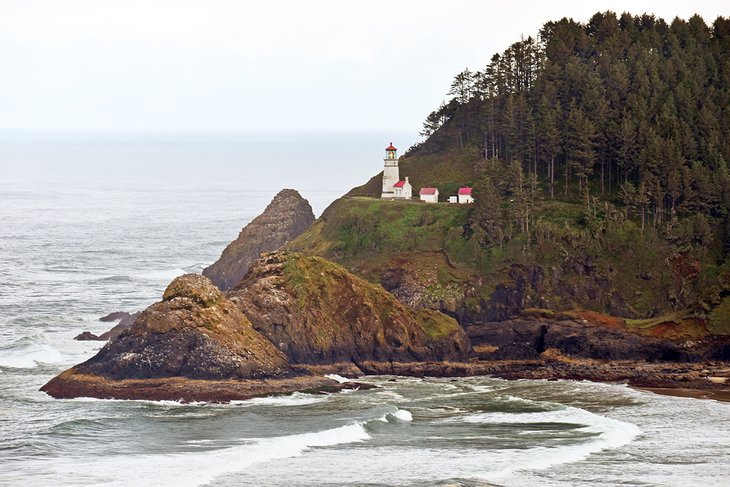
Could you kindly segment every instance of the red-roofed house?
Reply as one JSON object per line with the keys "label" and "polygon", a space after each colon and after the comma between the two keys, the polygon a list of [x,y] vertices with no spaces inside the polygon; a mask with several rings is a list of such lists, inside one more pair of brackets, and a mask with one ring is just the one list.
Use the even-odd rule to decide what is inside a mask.
{"label": "red-roofed house", "polygon": [[472,187],[462,187],[457,191],[458,199],[458,203],[462,204],[473,203],[474,201],[472,194]]}
{"label": "red-roofed house", "polygon": [[433,187],[422,187],[419,192],[420,200],[425,202],[432,203],[438,203],[438,197],[439,193],[437,188]]}
{"label": "red-roofed house", "polygon": [[407,199],[412,199],[412,187],[409,181],[407,176],[405,180],[397,181],[393,186],[394,195],[393,196],[394,198]]}

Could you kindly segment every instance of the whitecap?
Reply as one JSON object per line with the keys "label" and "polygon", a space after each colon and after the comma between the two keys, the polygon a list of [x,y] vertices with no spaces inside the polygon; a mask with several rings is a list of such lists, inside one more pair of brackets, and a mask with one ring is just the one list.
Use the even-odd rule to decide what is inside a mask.
{"label": "whitecap", "polygon": [[295,392],[289,395],[269,396],[253,398],[248,400],[232,401],[230,403],[231,405],[242,406],[300,406],[318,403],[327,400],[329,396],[325,394],[317,395]]}
{"label": "whitecap", "polygon": [[22,349],[13,350],[9,351],[5,350],[0,353],[0,367],[13,368],[34,368],[42,364],[55,364],[62,363],[66,360],[63,354],[53,347],[46,344],[34,344]]}
{"label": "whitecap", "polygon": [[404,422],[411,422],[413,419],[412,414],[410,411],[403,409],[398,409],[393,413],[389,413],[389,416],[399,421]]}
{"label": "whitecap", "polygon": [[337,374],[328,374],[324,377],[337,381],[339,383],[343,383],[350,382],[350,379],[344,377]]}
{"label": "whitecap", "polygon": [[342,444],[362,442],[371,438],[360,421],[335,428],[314,432],[265,438],[241,439],[242,445],[214,450],[168,454],[117,455],[92,458],[81,458],[63,457],[50,464],[46,461],[35,468],[51,467],[50,478],[65,478],[72,475],[79,485],[101,483],[108,486],[156,486],[165,484],[174,478],[178,487],[195,486],[208,483],[223,475],[244,471],[252,465],[273,460],[300,456],[312,448],[333,446]]}
{"label": "whitecap", "polygon": [[568,424],[575,425],[580,432],[593,435],[583,441],[569,445],[554,447],[539,447],[530,449],[514,458],[510,465],[499,471],[488,474],[484,478],[490,480],[498,479],[520,470],[541,470],[560,464],[577,462],[586,458],[590,455],[608,449],[615,449],[630,443],[643,432],[634,424],[606,417],[576,407],[567,406],[551,411],[507,413],[497,412],[471,414],[458,418],[461,422],[480,424]]}

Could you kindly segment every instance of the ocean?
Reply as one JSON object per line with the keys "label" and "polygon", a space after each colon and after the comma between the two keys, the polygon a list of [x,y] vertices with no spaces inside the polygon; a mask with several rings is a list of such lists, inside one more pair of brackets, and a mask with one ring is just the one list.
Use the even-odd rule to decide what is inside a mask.
{"label": "ocean", "polygon": [[231,135],[30,134],[0,133],[0,485],[25,486],[161,486],[284,486],[305,485],[352,486],[551,486],[614,485],[649,486],[730,485],[730,404],[716,401],[663,396],[617,384],[564,381],[508,381],[486,377],[451,379],[365,377],[379,388],[326,395],[297,394],[218,404],[83,399],[55,400],[37,390],[54,375],[94,355],[103,343],[73,341],[82,330],[101,334],[112,326],[97,319],[113,310],[137,311],[160,299],[165,286],[178,274],[202,271],[282,187],[297,188],[319,214],[333,200],[381,170],[384,149],[391,141],[402,150],[417,139],[413,133],[294,133]]}

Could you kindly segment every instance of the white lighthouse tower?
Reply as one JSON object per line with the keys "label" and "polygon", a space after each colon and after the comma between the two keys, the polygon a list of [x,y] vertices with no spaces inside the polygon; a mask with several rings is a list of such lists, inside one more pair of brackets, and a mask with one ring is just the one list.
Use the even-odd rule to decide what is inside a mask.
{"label": "white lighthouse tower", "polygon": [[383,181],[382,198],[396,198],[394,186],[399,182],[399,172],[397,150],[392,143],[386,149],[386,155],[384,161]]}

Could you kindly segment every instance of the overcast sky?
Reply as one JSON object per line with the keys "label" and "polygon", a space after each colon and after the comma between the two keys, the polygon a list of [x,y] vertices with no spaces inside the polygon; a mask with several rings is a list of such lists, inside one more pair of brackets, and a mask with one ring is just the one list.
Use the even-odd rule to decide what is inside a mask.
{"label": "overcast sky", "polygon": [[544,22],[567,16],[584,22],[596,11],[650,12],[667,20],[699,13],[709,25],[719,15],[730,15],[729,1],[647,1],[639,0],[522,2],[399,0],[311,0],[307,1],[145,0],[0,0],[0,129],[199,132],[270,130],[419,130],[426,115],[442,101],[454,75],[464,68],[481,69],[495,52],[501,52],[522,35],[535,35]]}

